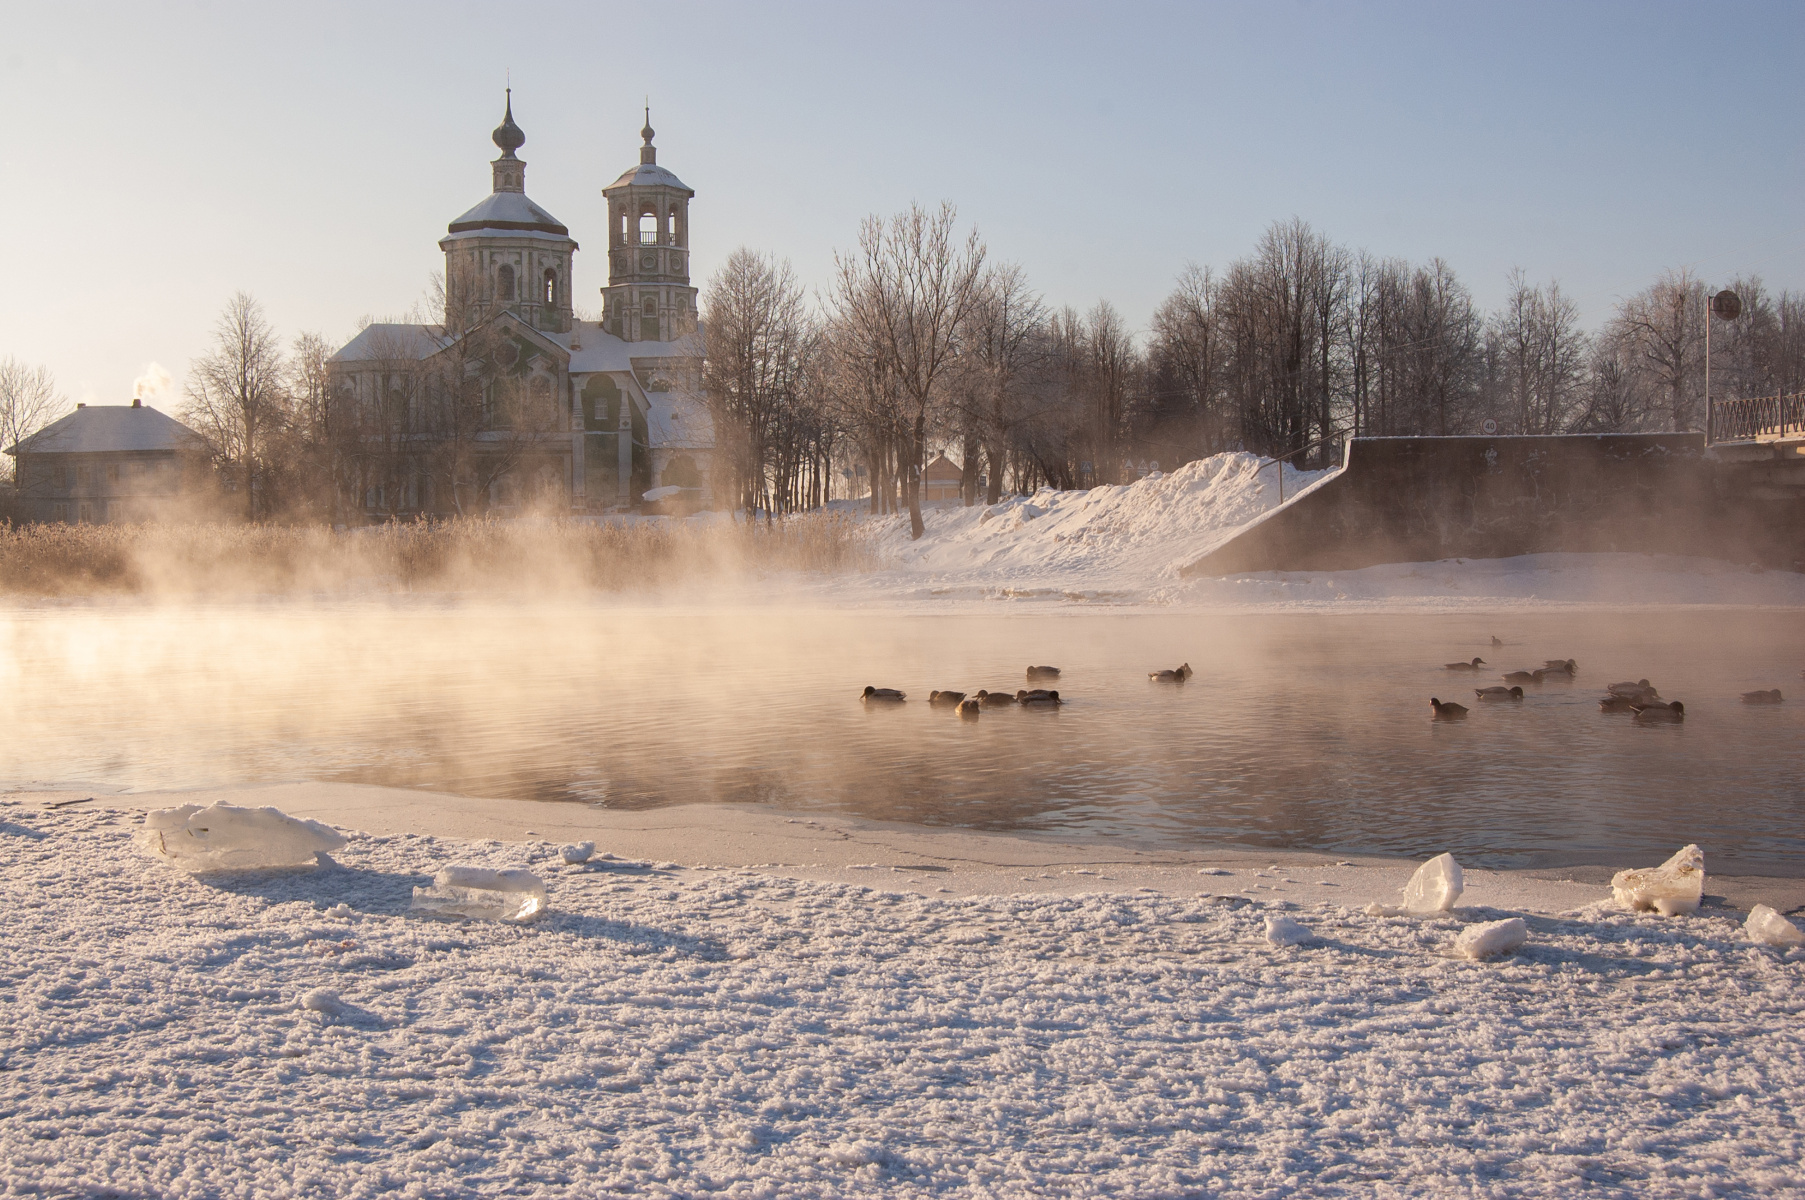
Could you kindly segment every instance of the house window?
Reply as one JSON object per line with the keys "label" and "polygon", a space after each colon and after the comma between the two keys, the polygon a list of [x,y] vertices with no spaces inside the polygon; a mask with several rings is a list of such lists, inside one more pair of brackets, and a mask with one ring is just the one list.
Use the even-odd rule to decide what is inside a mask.
{"label": "house window", "polygon": [[92,470],[90,466],[83,465],[76,468],[76,481],[78,486],[88,486],[92,480]]}
{"label": "house window", "polygon": [[52,519],[57,522],[67,522],[68,518],[69,506],[65,503],[57,503],[52,506]]}
{"label": "house window", "polygon": [[515,274],[512,267],[504,264],[499,267],[497,273],[497,295],[500,300],[510,301],[515,298]]}
{"label": "house window", "polygon": [[80,503],[78,506],[78,522],[83,523],[91,523],[93,519],[93,506],[89,503]]}
{"label": "house window", "polygon": [[109,482],[118,482],[120,478],[120,467],[114,463],[107,466],[107,477]]}
{"label": "house window", "polygon": [[68,469],[61,466],[53,468],[53,474],[54,486],[60,489],[69,487],[69,476]]}

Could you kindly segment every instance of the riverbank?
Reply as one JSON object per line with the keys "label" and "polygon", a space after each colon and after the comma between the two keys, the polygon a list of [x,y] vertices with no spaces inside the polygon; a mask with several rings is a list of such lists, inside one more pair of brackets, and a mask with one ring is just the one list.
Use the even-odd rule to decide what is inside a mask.
{"label": "riverbank", "polygon": [[[0,1049],[0,1190],[26,1194],[490,1195],[971,1196],[1572,1195],[1667,1196],[1782,1192],[1799,1187],[1805,1039],[1797,1019],[1805,955],[1754,948],[1741,938],[1739,913],[1716,904],[1687,919],[1615,912],[1597,885],[1475,871],[1457,911],[1433,918],[1373,918],[1361,910],[1407,874],[1407,865],[1232,854],[1221,859],[1082,853],[1030,839],[877,828],[872,823],[735,811],[697,831],[696,813],[574,813],[528,840],[443,835],[484,817],[435,797],[266,789],[234,796],[320,814],[354,804],[366,827],[318,871],[188,877],[131,846],[137,812],[177,796],[8,796],[0,801],[0,888],[9,916],[0,970],[11,1013]],[[534,925],[449,924],[408,914],[410,890],[450,861],[529,867],[546,877],[551,911]],[[1514,914],[1527,919],[1530,943],[1498,962],[1464,962],[1449,949],[1461,928]],[[577,831],[617,857],[569,868],[555,846]],[[1265,939],[1267,916],[1302,922],[1311,940],[1281,949]]]}

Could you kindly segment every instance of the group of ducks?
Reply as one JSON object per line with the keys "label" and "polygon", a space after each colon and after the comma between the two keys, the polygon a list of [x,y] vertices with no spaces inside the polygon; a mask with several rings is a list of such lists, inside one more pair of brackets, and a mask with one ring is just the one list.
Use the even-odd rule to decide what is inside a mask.
{"label": "group of ducks", "polygon": [[[1064,704],[1057,689],[1027,688],[1013,692],[980,690],[975,693],[941,690],[930,691],[929,706],[955,708],[962,719],[977,719],[983,709],[1013,705],[1038,708],[1053,708]],[[906,701],[906,693],[898,689],[868,686],[863,690],[862,701],[866,704],[888,704]],[[1183,683],[1195,672],[1187,662],[1175,669],[1149,671],[1151,681]],[[1042,665],[1026,667],[1026,683],[1056,681],[1061,673],[1060,668]]]}
{"label": "group of ducks", "polygon": [[[1684,706],[1679,700],[1664,700],[1647,678],[1636,681],[1609,684],[1599,704],[1603,712],[1631,712],[1640,721],[1680,722],[1684,719]],[[1539,670],[1506,672],[1502,677],[1508,686],[1493,686],[1475,689],[1476,696],[1480,702],[1522,701],[1524,694],[1522,683],[1541,683],[1551,675],[1563,675],[1570,679],[1577,674],[1577,662],[1572,659],[1550,659]],[[1442,720],[1457,720],[1465,717],[1469,710],[1464,705],[1431,697],[1433,717]],[[1741,701],[1746,704],[1777,704],[1783,702],[1779,688],[1741,693]],[[1444,669],[1457,672],[1478,671],[1487,665],[1481,657],[1469,661],[1444,664]],[[1492,645],[1503,644],[1493,637]]]}

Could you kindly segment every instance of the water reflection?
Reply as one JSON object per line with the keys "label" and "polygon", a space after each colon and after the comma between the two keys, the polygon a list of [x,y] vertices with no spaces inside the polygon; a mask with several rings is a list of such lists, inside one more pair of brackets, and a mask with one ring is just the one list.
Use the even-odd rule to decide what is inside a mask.
{"label": "water reflection", "polygon": [[[1456,616],[1312,616],[1073,610],[945,615],[617,607],[504,608],[377,604],[220,609],[60,608],[12,610],[0,618],[0,780],[81,780],[161,787],[304,778],[370,782],[521,800],[582,802],[629,808],[699,801],[749,802],[923,823],[1197,845],[1216,842],[1423,854],[1450,848],[1472,863],[1528,865],[1662,856],[1689,840],[1738,869],[1800,874],[1798,818],[1805,795],[1805,702],[1760,709],[1739,704],[1740,691],[1795,683],[1805,656],[1805,625],[1792,613]],[[1061,665],[1062,710],[989,709],[974,723],[925,703],[931,688],[1015,690],[1029,662]],[[1442,671],[1438,665],[1477,653],[1501,671],[1571,656],[1581,663],[1578,679],[1551,676],[1518,704],[1474,704],[1471,689],[1497,680]],[[1646,676],[1688,707],[1684,724],[1649,727],[1596,710],[1604,683]],[[908,704],[867,708],[857,698],[865,684],[905,688]],[[1430,694],[1473,705],[1464,723],[1430,722]],[[1186,685],[1149,683],[1146,671],[1186,660],[1198,671]]]}

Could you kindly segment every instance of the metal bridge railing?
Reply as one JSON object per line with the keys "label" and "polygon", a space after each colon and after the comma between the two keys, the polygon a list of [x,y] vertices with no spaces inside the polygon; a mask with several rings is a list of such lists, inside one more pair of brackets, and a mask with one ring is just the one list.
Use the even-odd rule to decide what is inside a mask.
{"label": "metal bridge railing", "polygon": [[1801,435],[1805,435],[1805,392],[1800,394],[1715,400],[1711,408],[1710,427],[1707,438],[1708,442],[1743,441]]}
{"label": "metal bridge railing", "polygon": [[[1334,445],[1333,466],[1337,468],[1346,464],[1347,442],[1354,432],[1352,428],[1335,429],[1326,437],[1312,441],[1284,455],[1263,460],[1256,469],[1256,473],[1270,465],[1279,464],[1319,447]],[[1284,503],[1284,480],[1282,464],[1277,472],[1278,478],[1279,504]]]}

